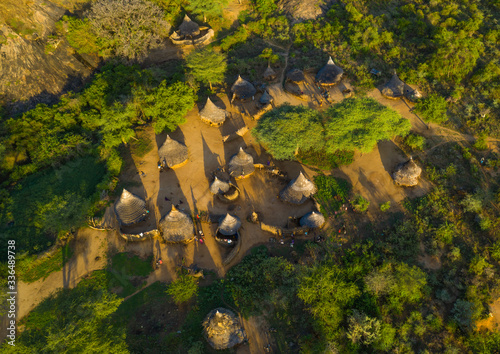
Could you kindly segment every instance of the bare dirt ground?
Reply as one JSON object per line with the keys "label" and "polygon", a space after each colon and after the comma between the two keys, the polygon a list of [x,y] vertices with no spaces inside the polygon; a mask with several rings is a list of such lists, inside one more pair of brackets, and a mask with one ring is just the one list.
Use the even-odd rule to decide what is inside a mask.
{"label": "bare dirt ground", "polygon": [[490,316],[486,319],[477,322],[477,330],[481,330],[485,329],[493,331],[498,331],[500,328],[500,298],[495,301],[489,305],[490,312]]}

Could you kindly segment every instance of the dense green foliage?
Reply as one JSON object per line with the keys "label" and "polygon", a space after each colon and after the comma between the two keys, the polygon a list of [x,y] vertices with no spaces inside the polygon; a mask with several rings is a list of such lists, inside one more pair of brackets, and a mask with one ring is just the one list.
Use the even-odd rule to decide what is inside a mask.
{"label": "dense green foliage", "polygon": [[180,304],[188,301],[198,294],[198,287],[197,278],[193,277],[186,274],[180,274],[178,278],[171,283],[168,287],[166,293],[172,297],[176,304]]}
{"label": "dense green foliage", "polygon": [[314,177],[314,181],[317,188],[317,192],[314,197],[316,201],[318,201],[321,206],[321,212],[331,214],[340,209],[341,206],[347,202],[351,187],[349,183],[346,180],[320,174]]}
{"label": "dense green foliage", "polygon": [[431,94],[431,95],[419,101],[415,106],[415,110],[422,115],[427,122],[442,123],[447,120],[446,112],[447,110],[447,104],[444,98],[436,94]]}
{"label": "dense green foliage", "polygon": [[63,267],[73,255],[72,249],[68,243],[63,246],[64,247],[59,248],[51,255],[39,258],[35,255],[23,254],[18,260],[16,267],[16,271],[19,277],[23,282],[30,283],[48,277],[52,272],[61,270]]}
{"label": "dense green foliage", "polygon": [[229,3],[229,0],[188,0],[189,4],[188,9],[193,13],[204,17],[206,22],[206,17],[212,18],[219,17],[223,15],[223,10],[225,6]]}
{"label": "dense green foliage", "polygon": [[195,50],[186,57],[186,66],[194,79],[196,81],[203,84],[209,84],[212,90],[212,84],[219,84],[223,82],[227,66],[224,54],[216,52],[211,48],[205,48],[203,49]]}

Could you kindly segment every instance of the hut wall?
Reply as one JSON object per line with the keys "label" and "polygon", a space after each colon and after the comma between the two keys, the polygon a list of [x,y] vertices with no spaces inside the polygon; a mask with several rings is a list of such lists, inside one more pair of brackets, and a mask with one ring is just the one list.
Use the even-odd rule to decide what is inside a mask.
{"label": "hut wall", "polygon": [[206,34],[198,38],[194,39],[176,39],[179,38],[177,34],[176,36],[172,35],[170,38],[173,44],[182,46],[185,45],[197,45],[204,44],[210,40],[214,35],[214,33],[213,29],[209,29]]}
{"label": "hut wall", "polygon": [[128,241],[140,241],[153,238],[160,235],[160,233],[158,229],[152,229],[154,230],[147,231],[142,233],[142,237],[141,234],[125,234],[120,231],[119,229],[119,233],[121,237]]}
{"label": "hut wall", "polygon": [[266,231],[278,236],[281,236],[281,228],[280,228],[276,226],[268,225],[262,222],[261,221],[260,227],[261,225],[261,230]]}

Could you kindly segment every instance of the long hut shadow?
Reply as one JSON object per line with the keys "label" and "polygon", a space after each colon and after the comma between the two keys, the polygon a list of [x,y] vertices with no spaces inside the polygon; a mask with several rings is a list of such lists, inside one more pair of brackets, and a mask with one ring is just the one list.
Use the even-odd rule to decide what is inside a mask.
{"label": "long hut shadow", "polygon": [[210,184],[213,179],[213,174],[215,170],[223,165],[219,154],[213,152],[208,145],[205,138],[201,132],[201,136],[203,147],[203,158],[204,164],[205,176],[208,180]]}
{"label": "long hut shadow", "polygon": [[391,175],[396,165],[407,160],[405,153],[392,141],[388,140],[389,141],[382,141],[377,144],[378,146],[380,157],[385,170]]}

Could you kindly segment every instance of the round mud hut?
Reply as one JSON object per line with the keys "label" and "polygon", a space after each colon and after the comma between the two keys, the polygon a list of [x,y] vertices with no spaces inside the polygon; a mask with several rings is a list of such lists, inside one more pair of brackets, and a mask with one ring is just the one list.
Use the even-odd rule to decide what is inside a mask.
{"label": "round mud hut", "polygon": [[401,163],[397,165],[393,174],[393,178],[396,184],[403,186],[415,186],[418,184],[418,180],[421,174],[422,170],[414,161],[411,157],[407,162]]}
{"label": "round mud hut", "polygon": [[238,78],[231,88],[231,92],[233,93],[233,96],[232,100],[238,99],[242,100],[246,100],[253,97],[255,95],[256,91],[255,87],[248,81],[240,77],[242,76],[238,76]]}
{"label": "round mud hut", "polygon": [[229,163],[229,174],[235,178],[239,179],[247,177],[252,174],[255,170],[254,162],[252,156],[244,151],[241,146],[238,153],[232,157]]}
{"label": "round mud hut", "polygon": [[305,81],[305,77],[303,71],[300,70],[295,68],[289,71],[288,72],[286,76],[287,81],[289,81],[297,84],[301,83]]}
{"label": "round mud hut", "polygon": [[316,82],[322,86],[331,86],[337,84],[342,79],[343,73],[343,69],[335,65],[331,57],[330,57],[326,65],[321,69],[319,71],[316,76]]}
{"label": "round mud hut", "polygon": [[186,146],[175,140],[171,139],[168,134],[164,143],[158,151],[161,166],[166,167],[173,169],[182,166],[187,163],[188,159],[188,149]]}
{"label": "round mud hut", "polygon": [[385,84],[381,91],[382,95],[387,98],[390,99],[397,99],[403,96],[405,92],[404,91],[405,86],[404,82],[400,80],[396,73],[394,74],[389,82]]}
{"label": "round mud hut", "polygon": [[186,14],[183,20],[183,21],[179,27],[179,33],[181,37],[186,38],[192,38],[198,36],[200,33],[200,28],[198,24],[190,19],[187,14]]}
{"label": "round mud hut", "polygon": [[300,219],[300,224],[301,226],[311,228],[309,229],[320,228],[325,223],[325,219],[323,215],[321,213],[314,211],[312,211],[312,212],[305,215]]}
{"label": "round mud hut", "polygon": [[177,243],[188,243],[194,239],[194,225],[191,217],[188,215],[176,209],[173,205],[171,211],[162,218],[159,223],[159,228],[161,233],[163,237],[166,242]]}
{"label": "round mud hut", "polygon": [[266,81],[271,81],[276,79],[277,75],[277,73],[272,69],[270,65],[268,65],[267,69],[264,71],[263,76]]}
{"label": "round mud hut", "polygon": [[131,193],[124,188],[119,200],[115,203],[114,207],[115,213],[119,222],[121,226],[129,226],[139,222],[145,219],[148,214],[146,207],[146,202],[139,197]]}
{"label": "round mud hut", "polygon": [[309,180],[300,172],[298,177],[290,182],[280,193],[280,197],[283,201],[298,205],[303,203],[309,198],[317,191],[316,187],[313,182]]}
{"label": "round mud hut", "polygon": [[211,347],[217,350],[223,350],[231,348],[243,342],[246,336],[238,318],[232,311],[224,308],[216,308],[207,315],[203,322],[204,335]]}
{"label": "round mud hut", "polygon": [[221,126],[224,122],[227,116],[227,112],[224,109],[220,108],[213,103],[208,96],[206,104],[202,110],[199,113],[201,120],[208,124],[212,126]]}
{"label": "round mud hut", "polygon": [[230,215],[228,212],[225,216],[220,219],[218,229],[218,233],[219,233],[225,236],[232,236],[237,234],[239,229],[241,226],[241,221],[238,217]]}
{"label": "round mud hut", "polygon": [[217,196],[221,201],[226,202],[231,202],[237,199],[240,193],[238,188],[232,184],[221,180],[215,177],[214,182],[211,184],[210,189],[211,193]]}

